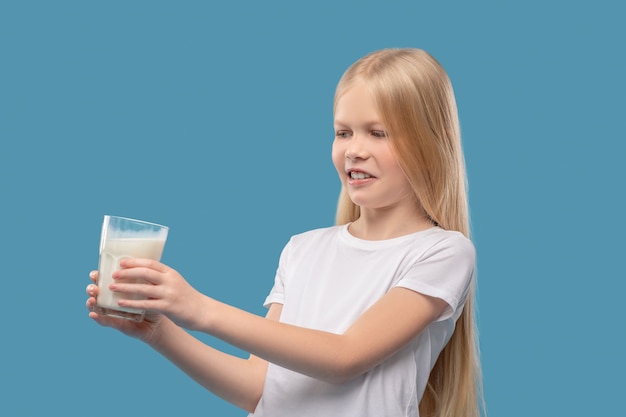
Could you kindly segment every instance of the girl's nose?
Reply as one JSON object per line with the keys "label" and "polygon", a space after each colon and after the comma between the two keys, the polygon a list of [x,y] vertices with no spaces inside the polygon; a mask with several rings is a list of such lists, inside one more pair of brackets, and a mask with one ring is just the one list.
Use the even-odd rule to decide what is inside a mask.
{"label": "girl's nose", "polygon": [[345,157],[350,160],[361,159],[366,159],[368,154],[361,141],[357,140],[353,139],[347,148],[345,153]]}

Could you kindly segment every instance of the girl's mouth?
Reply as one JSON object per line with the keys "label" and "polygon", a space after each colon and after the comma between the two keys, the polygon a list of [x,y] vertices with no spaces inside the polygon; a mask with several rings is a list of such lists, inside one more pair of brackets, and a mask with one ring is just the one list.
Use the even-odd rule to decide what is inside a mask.
{"label": "girl's mouth", "polygon": [[349,169],[347,173],[347,180],[349,185],[356,186],[365,185],[371,182],[376,179],[376,177],[366,172],[359,170]]}
{"label": "girl's mouth", "polygon": [[351,179],[358,180],[366,179],[368,178],[372,178],[372,176],[371,175],[364,172],[356,171],[351,171],[350,173],[349,171],[349,176]]}

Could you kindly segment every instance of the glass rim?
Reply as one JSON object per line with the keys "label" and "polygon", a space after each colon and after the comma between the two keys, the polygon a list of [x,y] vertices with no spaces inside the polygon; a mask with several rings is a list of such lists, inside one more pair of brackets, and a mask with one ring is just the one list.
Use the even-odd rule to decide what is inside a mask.
{"label": "glass rim", "polygon": [[169,229],[169,227],[164,225],[152,222],[122,216],[112,215],[104,215],[105,219],[108,218],[115,218],[119,219],[147,225],[154,226],[164,229]]}

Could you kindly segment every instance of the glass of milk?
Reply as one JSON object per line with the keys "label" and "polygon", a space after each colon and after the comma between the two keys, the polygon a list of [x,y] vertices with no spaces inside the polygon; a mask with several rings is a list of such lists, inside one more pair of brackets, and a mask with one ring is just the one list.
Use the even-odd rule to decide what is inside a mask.
{"label": "glass of milk", "polygon": [[142,322],[146,311],[122,307],[118,306],[118,300],[122,298],[129,298],[128,294],[115,293],[109,290],[109,285],[113,282],[112,273],[120,269],[119,262],[125,258],[145,258],[160,261],[167,237],[168,227],[153,223],[121,217],[105,215],[101,233],[100,252],[98,271],[98,282],[99,290],[94,311],[101,315],[113,316]]}

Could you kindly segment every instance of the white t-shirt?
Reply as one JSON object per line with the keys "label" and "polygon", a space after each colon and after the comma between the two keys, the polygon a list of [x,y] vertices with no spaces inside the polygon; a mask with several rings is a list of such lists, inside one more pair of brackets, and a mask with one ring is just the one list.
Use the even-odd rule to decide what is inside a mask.
{"label": "white t-shirt", "polygon": [[359,316],[393,287],[402,287],[445,300],[449,306],[440,317],[402,349],[379,365],[353,380],[343,384],[327,383],[269,363],[262,397],[252,417],[383,417],[418,416],[418,405],[425,388],[429,374],[439,354],[449,339],[465,302],[474,273],[475,251],[471,241],[458,232],[446,231],[437,227],[393,239],[378,241],[367,241],[351,236],[346,225],[315,230],[293,236],[282,252],[273,288],[265,302],[266,307],[275,302],[283,305],[280,321],[304,327],[342,334],[359,318]]}

